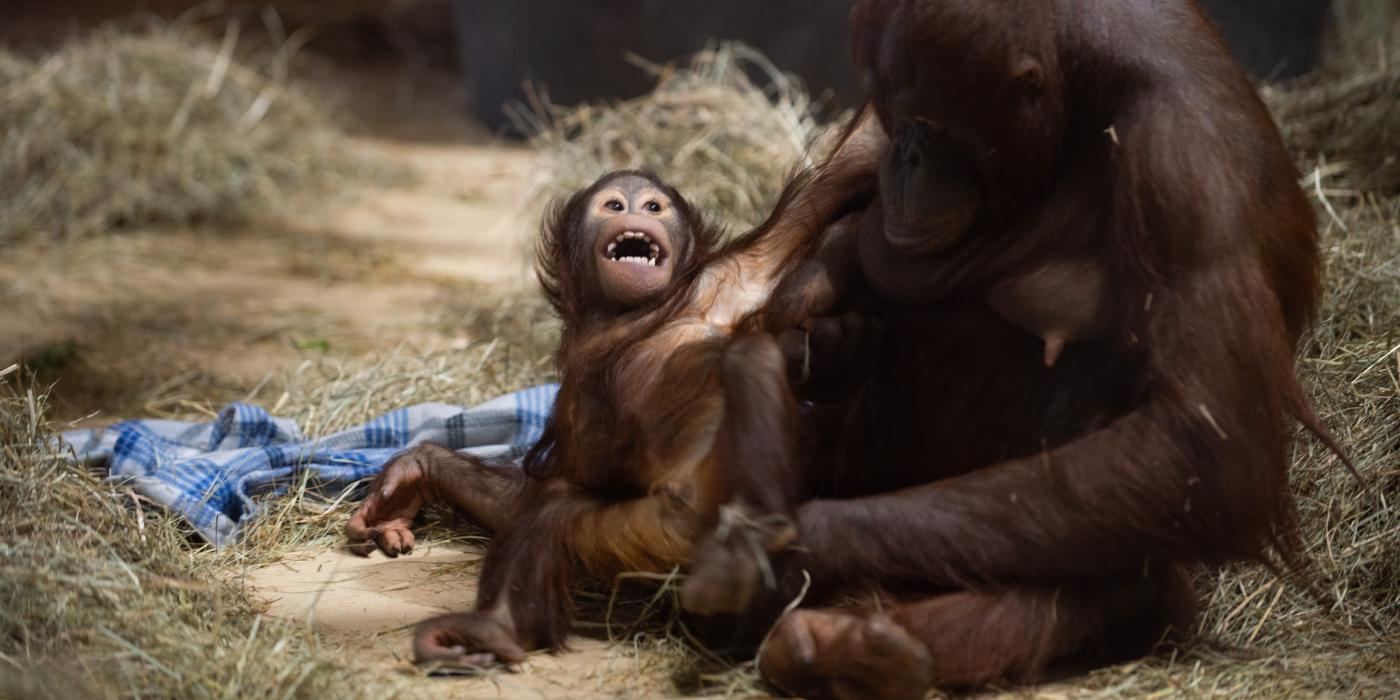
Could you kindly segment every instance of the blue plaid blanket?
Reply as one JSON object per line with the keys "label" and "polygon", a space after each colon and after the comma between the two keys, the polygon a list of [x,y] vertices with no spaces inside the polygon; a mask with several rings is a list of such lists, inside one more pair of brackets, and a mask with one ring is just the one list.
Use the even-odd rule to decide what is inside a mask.
{"label": "blue plaid blanket", "polygon": [[407,448],[429,441],[489,459],[518,461],[539,438],[554,402],[558,386],[545,385],[503,396],[471,409],[435,403],[398,409],[355,428],[313,440],[302,437],[294,420],[276,418],[257,406],[238,403],[227,405],[211,423],[194,423],[164,420],[130,420],[99,429],[63,432],[60,437],[82,463],[107,466],[109,478],[132,487],[136,492],[182,515],[216,547],[231,543],[256,511],[255,496],[279,495],[306,476],[322,489],[339,489],[377,473],[392,457]]}

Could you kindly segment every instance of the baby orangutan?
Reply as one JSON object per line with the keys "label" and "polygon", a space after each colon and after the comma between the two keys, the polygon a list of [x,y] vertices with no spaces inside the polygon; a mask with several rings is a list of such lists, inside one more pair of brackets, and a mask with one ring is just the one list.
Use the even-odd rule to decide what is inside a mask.
{"label": "baby orangutan", "polygon": [[[431,444],[410,450],[392,461],[370,486],[369,496],[347,525],[348,538],[366,551],[376,546],[392,556],[413,548],[412,519],[428,503],[447,503],[496,533],[485,559],[475,611],[431,618],[417,626],[414,643],[415,659],[467,666],[520,662],[528,649],[561,648],[571,625],[573,582],[578,572],[609,580],[626,571],[667,572],[690,561],[692,573],[682,591],[683,605],[698,613],[741,612],[763,581],[763,558],[792,544],[796,532],[791,516],[801,481],[794,458],[796,408],[788,385],[786,360],[774,335],[759,329],[751,316],[773,296],[783,272],[813,257],[827,226],[863,201],[884,134],[854,125],[828,163],[792,180],[770,220],[715,252],[719,234],[668,185],[639,171],[609,174],[547,216],[539,249],[539,270],[546,294],[562,318],[559,397],[543,438],[527,457],[524,470],[494,466]],[[778,329],[800,320],[804,300],[787,299]],[[813,299],[811,306],[827,306],[831,299]]]}

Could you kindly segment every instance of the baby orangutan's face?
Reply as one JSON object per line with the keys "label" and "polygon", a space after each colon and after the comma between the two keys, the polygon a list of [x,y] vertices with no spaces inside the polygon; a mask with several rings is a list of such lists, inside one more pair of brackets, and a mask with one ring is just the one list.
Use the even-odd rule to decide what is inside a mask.
{"label": "baby orangutan's face", "polygon": [[658,184],[645,177],[628,174],[604,182],[587,202],[579,240],[591,243],[599,289],[605,299],[614,306],[628,308],[639,306],[662,295],[670,285],[677,265],[690,247],[692,234],[672,200]]}

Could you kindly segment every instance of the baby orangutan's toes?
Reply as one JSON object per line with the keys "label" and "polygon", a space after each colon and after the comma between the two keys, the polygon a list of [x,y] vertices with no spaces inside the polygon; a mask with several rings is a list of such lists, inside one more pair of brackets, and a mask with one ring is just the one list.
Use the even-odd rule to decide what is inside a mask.
{"label": "baby orangutan's toes", "polygon": [[814,700],[829,698],[844,700],[872,699],[919,700],[926,696],[932,685],[930,656],[925,646],[882,613],[868,615],[816,610],[797,610],[782,619],[760,652],[759,667],[765,679],[785,692]]}

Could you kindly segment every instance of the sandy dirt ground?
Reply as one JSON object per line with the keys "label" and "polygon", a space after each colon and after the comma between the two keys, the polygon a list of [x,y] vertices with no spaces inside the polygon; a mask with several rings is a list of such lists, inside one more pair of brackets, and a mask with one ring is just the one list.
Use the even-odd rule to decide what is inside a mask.
{"label": "sandy dirt ground", "polygon": [[304,622],[319,633],[322,642],[333,646],[357,667],[403,676],[413,693],[434,697],[505,698],[636,698],[676,696],[664,658],[627,644],[575,636],[567,653],[536,653],[515,672],[494,672],[482,677],[422,678],[409,662],[411,626],[422,619],[442,613],[469,609],[476,596],[474,572],[483,550],[470,544],[428,545],[406,557],[391,559],[378,554],[365,558],[338,549],[295,553],[276,564],[249,572],[247,584],[269,603],[267,615]]}

